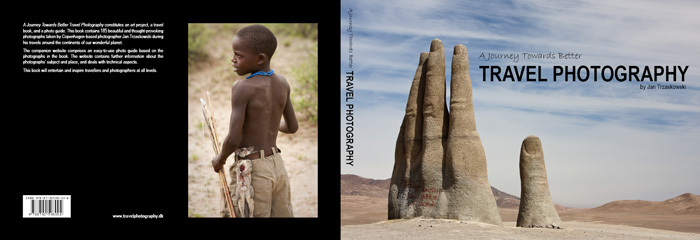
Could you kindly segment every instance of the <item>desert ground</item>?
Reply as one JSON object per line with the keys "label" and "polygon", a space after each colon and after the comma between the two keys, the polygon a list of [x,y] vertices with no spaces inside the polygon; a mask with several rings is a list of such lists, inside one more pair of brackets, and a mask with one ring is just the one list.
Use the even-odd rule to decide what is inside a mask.
{"label": "desert ground", "polygon": [[[229,119],[231,112],[231,84],[242,77],[233,72],[230,60],[232,56],[231,41],[235,33],[235,29],[243,26],[235,25],[205,24],[210,34],[205,47],[208,57],[196,62],[190,66],[188,80],[188,121],[187,125],[188,137],[188,217],[220,217],[222,199],[220,193],[218,176],[211,167],[211,160],[214,156],[211,140],[203,118],[199,98],[205,96],[207,90],[211,96],[211,106],[215,121],[219,141],[223,141],[228,132]],[[282,154],[291,184],[291,192],[292,204],[295,217],[318,217],[317,198],[318,190],[317,157],[318,153],[317,124],[307,120],[295,107],[299,121],[299,130],[294,134],[278,133],[277,146],[282,150]],[[316,44],[314,40],[275,33],[278,40],[278,47],[271,61],[271,66],[275,73],[283,75],[288,81],[292,90],[291,95],[295,95],[295,87],[298,81],[292,71],[311,54],[308,53],[316,51]],[[224,167],[228,170],[233,162],[231,156]],[[231,178],[226,170],[227,183]]]}
{"label": "desert ground", "polygon": [[663,201],[657,202],[637,200],[624,200],[616,201],[591,209],[572,208],[556,205],[557,211],[563,222],[564,229],[532,229],[515,227],[518,213],[519,199],[512,195],[493,189],[504,225],[498,226],[475,222],[439,219],[424,219],[418,218],[403,220],[387,220],[388,188],[390,180],[374,180],[352,175],[341,175],[341,238],[346,239],[508,239],[700,239],[700,196],[688,193]]}
{"label": "desert ground", "polygon": [[341,227],[341,239],[439,239],[443,240],[456,239],[631,239],[700,239],[700,234],[618,225],[614,225],[591,222],[565,221],[565,229],[559,229],[523,228],[515,227],[515,222],[504,222],[503,226],[499,226],[476,222],[439,219],[429,219],[413,218],[415,219],[383,221],[378,223],[359,225],[349,225]]}

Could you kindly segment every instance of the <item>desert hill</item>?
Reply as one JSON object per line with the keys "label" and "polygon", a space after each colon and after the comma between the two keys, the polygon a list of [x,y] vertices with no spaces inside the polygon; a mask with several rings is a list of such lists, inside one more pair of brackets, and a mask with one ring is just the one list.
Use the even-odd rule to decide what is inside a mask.
{"label": "desert hill", "polygon": [[[624,200],[614,201],[592,209],[588,209],[588,211],[645,212],[659,212],[685,214],[700,214],[700,195],[686,193],[664,201]],[[341,195],[360,196],[375,198],[387,198],[391,180],[392,179],[378,180],[366,178],[355,175],[347,175],[341,174]],[[498,208],[517,209],[519,206],[520,198],[510,194],[503,192],[492,186],[491,186]],[[559,212],[568,209],[568,208],[555,203],[555,207]]]}
{"label": "desert hill", "polygon": [[364,196],[368,197],[387,198],[391,179],[381,180],[377,180],[365,178],[355,175],[341,175],[341,195]]}
{"label": "desert hill", "polygon": [[[377,198],[387,198],[390,185],[391,179],[382,180],[378,180],[366,178],[355,175],[349,175],[341,174],[341,195],[361,196]],[[520,198],[510,194],[503,192],[492,186],[491,185],[492,192],[496,200],[497,206],[500,208],[519,208]],[[566,207],[554,204],[557,210],[564,210]]]}
{"label": "desert hill", "polygon": [[686,193],[664,201],[625,200],[614,201],[589,210],[592,211],[607,211],[630,212],[665,212],[683,214],[700,214],[700,195],[696,195],[690,193]]}
{"label": "desert hill", "polygon": [[664,201],[625,200],[613,201],[598,207],[589,209],[580,209],[573,211],[560,212],[560,217],[565,221],[587,221],[599,222],[609,224],[623,225],[688,232],[700,233],[700,196],[690,193],[686,193]]}
{"label": "desert hill", "polygon": [[[664,201],[623,200],[610,202],[599,207],[588,209],[567,208],[554,204],[566,228],[576,224],[603,223],[603,225],[623,225],[685,232],[700,233],[698,225],[700,221],[700,195],[687,193]],[[341,175],[341,226],[375,223],[387,220],[388,192],[390,185],[390,179],[382,180],[375,180],[353,175]],[[515,196],[491,187],[503,222],[510,222],[514,225],[517,218],[520,199]]]}
{"label": "desert hill", "polygon": [[503,192],[492,186],[491,185],[491,189],[496,200],[497,206],[500,208],[519,208],[520,198],[507,193]]}

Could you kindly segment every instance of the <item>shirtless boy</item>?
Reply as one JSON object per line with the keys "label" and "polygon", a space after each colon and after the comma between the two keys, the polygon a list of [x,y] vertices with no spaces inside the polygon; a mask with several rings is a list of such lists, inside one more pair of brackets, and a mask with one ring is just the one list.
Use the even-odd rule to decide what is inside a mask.
{"label": "shirtless boy", "polygon": [[[277,46],[276,38],[270,30],[261,25],[251,25],[239,30],[232,41],[233,57],[231,61],[235,72],[241,76],[251,73],[246,79],[235,81],[232,87],[232,110],[230,121],[229,133],[224,140],[220,155],[213,158],[212,163],[215,173],[223,167],[228,157],[237,149],[253,147],[254,151],[249,156],[239,158],[253,160],[252,186],[255,191],[253,200],[255,205],[253,217],[293,217],[290,190],[290,185],[285,167],[276,143],[277,132],[290,133],[295,133],[299,127],[290,98],[290,86],[284,77],[274,72],[270,67],[270,60]],[[228,188],[232,189],[236,185],[234,176]],[[235,174],[234,170],[230,169],[230,174]],[[228,212],[222,211],[226,217]]]}

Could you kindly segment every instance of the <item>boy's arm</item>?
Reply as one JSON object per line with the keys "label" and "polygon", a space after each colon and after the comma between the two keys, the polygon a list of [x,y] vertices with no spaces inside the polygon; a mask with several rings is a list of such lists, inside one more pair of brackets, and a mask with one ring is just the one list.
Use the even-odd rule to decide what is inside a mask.
{"label": "boy's arm", "polygon": [[242,138],[242,127],[244,122],[247,103],[246,91],[242,90],[238,85],[234,83],[232,89],[232,111],[230,119],[230,125],[228,133],[222,144],[221,153],[212,160],[212,165],[216,173],[221,168],[222,168],[225,163],[227,158],[238,148]]}
{"label": "boy's arm", "polygon": [[290,99],[289,92],[288,90],[287,98],[287,102],[283,111],[283,119],[284,120],[280,121],[279,131],[285,133],[295,133],[298,129],[298,124],[294,110]]}

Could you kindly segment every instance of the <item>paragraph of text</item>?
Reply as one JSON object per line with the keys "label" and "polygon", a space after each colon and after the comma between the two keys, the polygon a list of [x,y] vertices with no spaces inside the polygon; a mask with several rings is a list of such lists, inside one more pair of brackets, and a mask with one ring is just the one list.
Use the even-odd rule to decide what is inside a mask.
{"label": "paragraph of text", "polygon": [[163,23],[88,23],[84,22],[52,23],[41,22],[43,23],[23,23],[22,34],[23,52],[22,57],[23,73],[59,72],[86,73],[157,73],[156,63],[164,58],[165,52],[162,48],[147,47],[160,44],[164,37]]}

